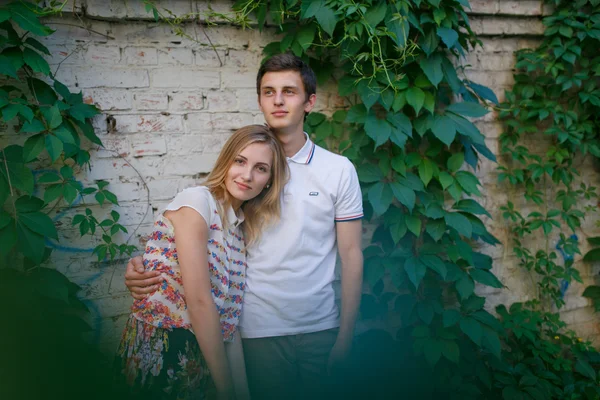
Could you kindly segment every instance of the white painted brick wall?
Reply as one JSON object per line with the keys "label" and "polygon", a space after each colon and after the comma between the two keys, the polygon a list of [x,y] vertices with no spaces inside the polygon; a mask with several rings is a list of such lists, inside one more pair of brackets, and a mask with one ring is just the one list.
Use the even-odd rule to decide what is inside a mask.
{"label": "white painted brick wall", "polygon": [[159,65],[188,65],[193,64],[194,56],[192,49],[188,48],[167,47],[163,49],[158,49],[158,61]]}
{"label": "white painted brick wall", "polygon": [[112,137],[101,140],[104,145],[104,148],[100,147],[96,150],[94,154],[95,158],[114,158],[118,156],[127,157],[130,155],[131,149],[130,144],[128,139],[122,138],[114,138]]}
{"label": "white painted brick wall", "polygon": [[192,111],[201,110],[205,108],[205,100],[203,94],[198,90],[194,91],[177,91],[169,93],[169,110],[176,112],[187,112]]}
{"label": "white painted brick wall", "polygon": [[151,73],[152,85],[157,88],[218,88],[220,83],[220,71],[208,71],[195,68],[175,67],[164,67],[162,68],[153,70]]}
{"label": "white painted brick wall", "polygon": [[186,131],[187,132],[193,133],[208,132],[212,131],[211,122],[211,114],[202,112],[204,113],[193,113],[187,114],[185,121]]}
{"label": "white painted brick wall", "polygon": [[121,49],[115,46],[99,45],[91,45],[87,47],[85,52],[84,59],[87,64],[94,65],[106,64],[110,65],[119,63],[121,59]]}
{"label": "white painted brick wall", "polygon": [[202,67],[209,67],[218,68],[222,66],[221,64],[226,61],[226,53],[222,50],[218,50],[203,48],[204,49],[195,50],[194,53],[195,60],[195,64]]}
{"label": "white painted brick wall", "polygon": [[256,70],[243,72],[235,70],[228,69],[224,69],[221,74],[221,88],[256,88]]}
{"label": "white painted brick wall", "polygon": [[212,112],[231,111],[231,112],[240,110],[238,103],[237,93],[229,90],[210,90],[205,93],[207,105],[207,110]]}
{"label": "white painted brick wall", "polygon": [[[86,14],[91,17],[114,20],[129,19],[145,19],[152,20],[154,19],[151,13],[146,12],[144,3],[140,1],[106,0],[86,0]],[[193,12],[192,3],[187,0],[161,0],[153,2],[161,8],[163,7],[172,11],[176,15],[186,15]]]}
{"label": "white painted brick wall", "polygon": [[143,69],[135,69],[124,67],[98,67],[94,65],[90,66],[72,68],[78,87],[83,88],[110,87],[108,88],[126,88],[149,87],[149,80],[148,71]]}
{"label": "white painted brick wall", "polygon": [[165,163],[164,174],[168,176],[174,176],[178,175],[183,176],[191,176],[202,173],[206,174],[211,170],[217,157],[218,153],[210,153],[208,154],[198,154],[182,156],[169,157],[168,162]]}
{"label": "white painted brick wall", "polygon": [[246,125],[252,124],[254,120],[254,115],[249,113],[215,113],[211,115],[211,120],[208,126],[217,131],[236,130]]}
{"label": "white painted brick wall", "polygon": [[126,47],[123,52],[124,64],[131,65],[158,65],[158,52],[156,48],[146,47]]}
{"label": "white painted brick wall", "polygon": [[[81,171],[77,177],[88,185],[101,178],[110,182],[109,188],[120,198],[122,222],[133,234],[130,243],[139,244],[151,230],[154,217],[183,188],[199,184],[211,168],[220,149],[233,130],[251,123],[265,123],[258,108],[254,79],[266,44],[281,39],[270,29],[245,31],[223,24],[206,27],[190,22],[180,25],[183,32],[196,40],[177,35],[168,24],[156,23],[140,1],[108,0],[74,0],[85,24],[68,12],[46,21],[58,32],[40,40],[50,49],[51,55],[47,59],[60,80],[76,91],[83,90],[86,102],[96,104],[103,112],[92,122],[107,148],[93,151],[90,171]],[[543,28],[541,17],[550,11],[540,0],[470,0],[473,10],[469,12],[473,30],[482,35],[483,47],[476,47],[463,64],[471,63],[466,76],[495,90],[500,99],[513,83],[514,50],[538,45]],[[116,267],[99,262],[89,249],[97,244],[70,227],[71,217],[84,208],[78,207],[73,210],[55,210],[61,238],[53,255],[54,265],[84,286],[84,293],[90,300],[99,343],[112,349],[126,318],[131,299],[125,292],[122,280],[125,261],[118,261]],[[500,290],[478,287],[478,292],[487,296],[490,309],[496,304],[528,299],[529,287],[510,250],[500,245],[495,247],[484,246],[480,250],[494,258],[494,270],[510,290]],[[506,229],[497,209],[508,201],[508,192],[496,190],[496,164],[483,161],[477,173],[484,184],[482,202],[496,217],[485,222],[488,229],[501,240],[506,240]],[[583,335],[600,338],[600,329],[586,300],[579,296],[583,286],[578,285],[568,292],[568,305],[563,315]],[[315,110],[331,115],[336,109],[349,107],[348,100],[339,97],[334,84],[319,87]],[[200,11],[195,17],[206,18],[207,4],[190,0],[161,0],[156,2],[179,15]],[[476,123],[485,135],[488,146],[497,153],[502,126],[492,113]],[[213,10],[228,12],[231,0],[212,0]],[[92,196],[87,203],[103,217],[108,211],[96,204]],[[0,140],[24,141],[23,137],[2,132]],[[595,266],[583,275],[587,283],[600,269]],[[586,221],[586,229],[595,230],[593,222]],[[147,190],[144,181],[150,192],[150,204],[146,202]],[[107,119],[115,124],[107,129]]]}
{"label": "white painted brick wall", "polygon": [[167,109],[169,101],[169,97],[166,92],[155,92],[145,91],[143,92],[139,92],[134,95],[134,100],[135,108],[140,111],[153,110],[163,110]]}
{"label": "white painted brick wall", "polygon": [[157,132],[183,132],[183,118],[179,115],[146,114],[145,114],[143,115],[115,115],[114,117],[116,121],[116,132],[121,133]]}
{"label": "white painted brick wall", "polygon": [[236,97],[238,101],[238,105],[240,110],[245,110],[253,112],[259,112],[258,102],[258,98],[257,93],[255,88],[251,89],[241,89],[236,91]]}
{"label": "white painted brick wall", "polygon": [[153,156],[162,155],[166,154],[167,150],[166,145],[166,141],[164,137],[159,138],[149,137],[148,136],[144,137],[138,138],[131,141],[131,152],[134,157]]}
{"label": "white painted brick wall", "polygon": [[121,110],[128,110],[132,108],[132,94],[130,91],[121,89],[87,89],[83,91],[85,97],[84,99],[87,104],[94,104],[99,108],[106,111]]}

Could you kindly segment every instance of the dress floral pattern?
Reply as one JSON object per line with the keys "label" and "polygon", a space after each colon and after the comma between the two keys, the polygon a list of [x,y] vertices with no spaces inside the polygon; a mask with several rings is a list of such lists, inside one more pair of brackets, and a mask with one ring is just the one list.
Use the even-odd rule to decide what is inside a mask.
{"label": "dress floral pattern", "polygon": [[137,398],[147,400],[177,400],[198,399],[202,400],[214,397],[214,386],[205,360],[200,350],[194,335],[188,329],[178,329],[170,330],[156,327],[138,320],[130,315],[123,334],[116,360],[116,367],[120,371],[119,380],[127,390],[128,398]]}
{"label": "dress floral pattern", "polygon": [[[240,318],[247,266],[245,244],[239,224],[242,220],[235,216],[232,209],[228,214],[228,226],[225,230],[217,208],[216,202],[207,188],[192,188],[197,196],[210,206],[200,211],[207,223],[209,230],[207,247],[208,267],[211,274],[211,287],[214,300],[219,313],[224,340],[231,341]],[[133,303],[132,312],[135,318],[158,327],[192,329],[187,309],[175,243],[175,234],[171,222],[161,214],[155,222],[154,230],[147,243],[143,261],[146,270],[160,271],[164,280],[156,292],[142,300],[137,300]],[[194,201],[188,200],[178,202],[177,197],[173,203],[182,204]],[[189,190],[181,194],[190,195]],[[176,208],[168,205],[167,209]]]}
{"label": "dress floral pattern", "polygon": [[[185,398],[196,390],[206,391],[207,382],[211,381],[208,370],[193,333],[187,308],[175,242],[175,233],[171,222],[161,214],[157,218],[146,246],[143,262],[146,271],[160,271],[163,279],[162,283],[156,291],[143,299],[134,301],[131,315],[125,328],[117,355],[118,369],[133,393],[158,393],[160,399],[166,398],[173,399]],[[243,221],[243,216],[238,217],[231,208],[227,211],[227,227],[223,225],[216,201],[206,187],[197,187],[182,191],[166,209],[174,211],[186,205],[202,214],[209,228],[207,251],[212,293],[219,316],[224,341],[232,341],[240,319],[246,272],[246,257],[245,244],[239,224]]]}

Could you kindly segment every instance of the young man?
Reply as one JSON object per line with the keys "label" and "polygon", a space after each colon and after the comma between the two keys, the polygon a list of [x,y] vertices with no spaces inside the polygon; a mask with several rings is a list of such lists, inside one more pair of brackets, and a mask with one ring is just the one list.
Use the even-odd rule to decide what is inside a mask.
{"label": "young man", "polygon": [[[253,399],[315,399],[323,395],[328,385],[328,372],[343,364],[350,350],[361,294],[363,267],[361,240],[362,197],[356,172],[350,161],[315,145],[303,130],[304,116],[313,109],[316,99],[316,78],[314,73],[300,58],[287,54],[273,56],[260,67],[257,78],[258,102],[266,121],[283,145],[287,156],[291,177],[283,192],[281,220],[262,234],[260,241],[247,249],[247,282],[240,325],[249,384]],[[127,264],[126,284],[136,297],[152,291],[159,280],[148,273],[136,273],[134,263],[142,271],[140,257]],[[341,314],[337,307],[332,283],[335,279],[336,249],[341,258]]]}

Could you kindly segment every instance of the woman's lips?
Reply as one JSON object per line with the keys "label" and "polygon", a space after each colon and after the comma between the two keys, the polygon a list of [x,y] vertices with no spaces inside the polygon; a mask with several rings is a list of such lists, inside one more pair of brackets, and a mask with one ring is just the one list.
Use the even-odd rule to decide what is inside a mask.
{"label": "woman's lips", "polygon": [[249,190],[252,188],[247,185],[237,182],[235,182],[239,189],[240,188],[242,190]]}

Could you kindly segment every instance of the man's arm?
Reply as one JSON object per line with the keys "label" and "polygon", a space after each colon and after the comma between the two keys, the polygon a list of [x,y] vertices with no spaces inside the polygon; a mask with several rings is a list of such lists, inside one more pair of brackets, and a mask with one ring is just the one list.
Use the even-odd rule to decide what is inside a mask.
{"label": "man's arm", "polygon": [[336,230],[338,250],[341,258],[341,309],[340,328],[336,341],[330,355],[328,366],[330,368],[336,364],[342,362],[348,356],[351,346],[354,334],[354,330],[361,299],[363,272],[363,258],[361,246],[362,228],[362,221],[358,220],[336,223]]}
{"label": "man's arm", "polygon": [[160,272],[156,271],[150,271],[144,272],[144,267],[142,263],[142,256],[137,256],[129,260],[127,267],[125,277],[125,283],[133,298],[140,300],[145,298],[147,294],[151,294],[158,289],[158,285],[162,282],[162,278],[160,276]]}

